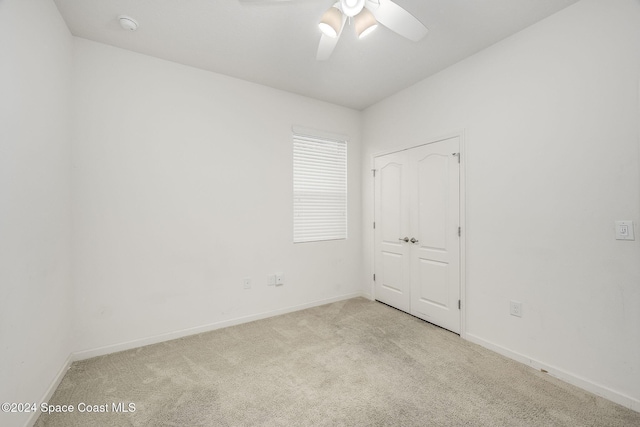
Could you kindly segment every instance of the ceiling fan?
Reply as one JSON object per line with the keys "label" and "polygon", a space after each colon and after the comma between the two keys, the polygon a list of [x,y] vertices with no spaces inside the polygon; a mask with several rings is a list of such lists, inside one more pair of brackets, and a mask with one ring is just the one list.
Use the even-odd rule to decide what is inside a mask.
{"label": "ceiling fan", "polygon": [[[364,37],[372,32],[380,24],[408,39],[417,42],[426,36],[428,29],[416,18],[403,8],[390,0],[339,0],[323,14],[318,25],[322,33],[316,57],[317,60],[327,60],[331,55],[341,35],[347,21],[353,22],[358,39]],[[275,0],[239,0],[247,3],[270,2]]]}
{"label": "ceiling fan", "polygon": [[358,38],[362,38],[371,33],[380,24],[402,36],[413,41],[419,41],[427,34],[428,30],[420,21],[403,8],[390,0],[339,0],[322,15],[319,25],[322,34],[316,58],[318,60],[325,60],[329,58],[334,49],[348,19],[353,21]]}

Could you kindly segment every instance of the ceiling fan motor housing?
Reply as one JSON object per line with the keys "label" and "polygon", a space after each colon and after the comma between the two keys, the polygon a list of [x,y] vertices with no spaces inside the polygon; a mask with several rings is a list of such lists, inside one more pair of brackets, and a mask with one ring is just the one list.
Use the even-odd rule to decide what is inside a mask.
{"label": "ceiling fan motor housing", "polygon": [[349,17],[353,17],[360,13],[364,7],[366,0],[340,0],[340,6],[342,11],[345,15]]}

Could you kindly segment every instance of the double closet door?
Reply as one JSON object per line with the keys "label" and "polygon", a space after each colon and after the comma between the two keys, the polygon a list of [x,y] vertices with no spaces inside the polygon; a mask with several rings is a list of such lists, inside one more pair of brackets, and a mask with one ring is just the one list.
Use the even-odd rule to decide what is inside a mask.
{"label": "double closet door", "polygon": [[454,332],[460,333],[460,191],[459,136],[402,151],[374,158],[375,169],[375,299]]}

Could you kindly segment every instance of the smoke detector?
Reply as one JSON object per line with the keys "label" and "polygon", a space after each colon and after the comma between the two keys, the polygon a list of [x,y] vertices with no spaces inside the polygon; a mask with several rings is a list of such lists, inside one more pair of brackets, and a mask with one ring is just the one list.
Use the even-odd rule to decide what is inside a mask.
{"label": "smoke detector", "polygon": [[133,31],[137,30],[138,26],[138,22],[134,19],[128,16],[122,15],[118,16],[118,20],[120,24],[123,29],[129,31]]}

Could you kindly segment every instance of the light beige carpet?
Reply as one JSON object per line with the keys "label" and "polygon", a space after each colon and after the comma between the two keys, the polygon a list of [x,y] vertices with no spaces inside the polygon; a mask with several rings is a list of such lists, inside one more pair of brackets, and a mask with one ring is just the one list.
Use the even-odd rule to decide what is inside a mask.
{"label": "light beige carpet", "polygon": [[[255,322],[74,363],[52,398],[49,404],[71,404],[108,405],[109,412],[40,415],[36,426],[431,426],[640,426],[640,414],[598,397],[461,339],[456,335],[377,302],[357,298]],[[112,403],[135,403],[135,412],[113,413]]]}

